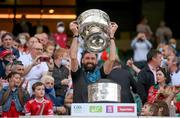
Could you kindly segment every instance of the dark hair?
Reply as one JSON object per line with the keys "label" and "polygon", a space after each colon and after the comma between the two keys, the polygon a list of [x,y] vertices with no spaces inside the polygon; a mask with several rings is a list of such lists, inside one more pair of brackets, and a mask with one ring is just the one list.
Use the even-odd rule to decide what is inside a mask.
{"label": "dark hair", "polygon": [[16,60],[14,60],[13,63],[13,65],[22,65],[23,67],[23,65],[22,61]]}
{"label": "dark hair", "polygon": [[[86,50],[80,54],[82,55],[81,59],[81,66],[82,64],[82,60],[87,53],[92,53],[90,52],[89,52]],[[97,59],[98,55],[94,53]]]}
{"label": "dark hair", "polygon": [[8,32],[7,32],[3,34],[1,38],[2,41],[7,35],[10,36],[14,41],[15,38],[13,34]]}
{"label": "dark hair", "polygon": [[168,106],[166,102],[161,100],[157,100],[154,102],[158,107],[160,111],[161,107],[163,110],[162,109],[161,114],[158,115],[163,116],[169,116],[169,110]]}
{"label": "dark hair", "polygon": [[14,41],[18,43],[19,44],[21,44],[21,42],[19,38],[18,36],[17,39],[16,37]]}
{"label": "dark hair", "polygon": [[45,85],[41,82],[37,82],[33,84],[32,88],[33,92],[34,92],[37,86],[43,86]]}
{"label": "dark hair", "polygon": [[[83,53],[82,51],[82,58],[84,58],[84,57],[87,53],[91,53],[92,52],[88,52],[86,49]],[[98,56],[98,55],[94,53],[97,58]]]}
{"label": "dark hair", "polygon": [[162,68],[159,68],[155,71],[158,72],[156,71],[160,71],[165,75],[163,76],[167,79],[165,80],[166,84],[167,84],[171,82],[171,79],[170,74],[166,69]]}
{"label": "dark hair", "polygon": [[162,54],[157,50],[153,49],[149,51],[147,55],[147,62],[150,62],[151,61],[154,56],[155,58],[158,54]]}
{"label": "dark hair", "polygon": [[17,74],[21,75],[19,73],[15,72],[11,72],[4,78],[9,81],[10,78]]}

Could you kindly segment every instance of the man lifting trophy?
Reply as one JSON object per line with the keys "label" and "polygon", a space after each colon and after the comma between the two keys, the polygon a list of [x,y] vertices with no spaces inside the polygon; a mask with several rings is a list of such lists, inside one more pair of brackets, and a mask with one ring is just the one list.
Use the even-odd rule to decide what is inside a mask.
{"label": "man lifting trophy", "polygon": [[[70,52],[71,60],[71,64],[72,76],[74,93],[73,100],[74,103],[84,103],[98,101],[104,100],[105,101],[109,101],[106,96],[110,96],[112,92],[108,92],[108,90],[104,91],[96,92],[99,94],[103,94],[105,95],[97,95],[101,97],[96,96],[88,101],[88,98],[94,96],[90,93],[93,93],[89,91],[88,90],[88,85],[90,88],[95,86],[90,86],[93,84],[99,82],[98,80],[102,78],[106,78],[106,74],[107,75],[111,72],[116,56],[116,48],[114,38],[115,40],[114,35],[118,27],[116,23],[110,21],[109,17],[105,12],[98,9],[90,9],[80,14],[76,21],[72,21],[69,26],[71,31],[73,32],[73,40],[71,46]],[[105,48],[109,47],[110,51],[108,59],[104,62],[103,66],[100,67],[96,64],[98,64],[97,53],[101,53]],[[78,58],[77,54],[81,41],[83,41],[84,52],[82,53],[81,64],[80,66],[79,66],[77,57]],[[101,83],[96,85],[104,86],[102,84],[109,85],[111,85],[106,83],[108,82],[101,81]],[[112,95],[118,97],[113,99],[117,102],[118,100],[119,102],[119,95]],[[79,38],[83,38],[80,42]],[[119,88],[117,87],[111,87],[117,89]],[[93,91],[95,89],[93,88],[94,89],[89,89]],[[118,90],[111,90],[114,91],[120,91]],[[89,92],[89,96],[88,97],[88,92]],[[114,94],[118,94],[120,93],[116,93]],[[99,86],[94,85],[97,87]],[[103,99],[101,99],[102,97],[103,96]],[[111,101],[113,101],[112,98]]]}

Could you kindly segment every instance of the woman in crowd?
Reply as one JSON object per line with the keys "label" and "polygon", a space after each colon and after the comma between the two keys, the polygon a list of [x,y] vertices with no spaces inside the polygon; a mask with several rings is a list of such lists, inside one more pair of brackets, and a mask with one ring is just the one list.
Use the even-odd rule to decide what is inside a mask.
{"label": "woman in crowd", "polygon": [[173,101],[176,96],[177,93],[179,93],[179,91],[175,86],[171,87],[173,86],[168,86],[168,84],[170,81],[170,75],[164,70],[166,69],[159,68],[157,71],[156,75],[157,79],[157,84],[154,85],[150,87],[148,95],[148,102],[153,103],[157,100],[163,101],[166,102],[169,108],[169,112],[170,116],[175,116],[176,110],[177,109],[179,109],[178,102],[174,104],[174,101]]}
{"label": "woman in crowd", "polygon": [[154,85],[150,87],[148,94],[148,102],[151,102],[152,103],[156,100],[162,100],[166,98],[167,98],[170,93],[169,92],[171,91],[171,87],[169,86],[168,85],[169,81],[170,83],[170,76],[164,69],[160,68],[156,71],[156,74],[157,84]]}

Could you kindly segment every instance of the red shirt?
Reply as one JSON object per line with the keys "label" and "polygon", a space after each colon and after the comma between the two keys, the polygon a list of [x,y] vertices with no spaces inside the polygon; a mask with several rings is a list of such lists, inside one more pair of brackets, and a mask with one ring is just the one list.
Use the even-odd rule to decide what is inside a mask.
{"label": "red shirt", "polygon": [[158,86],[156,85],[152,85],[154,86],[151,86],[148,92],[148,102],[152,103],[156,100],[158,91]]}
{"label": "red shirt", "polygon": [[180,113],[180,102],[176,102],[178,103],[175,103],[176,108],[176,112],[179,113]]}
{"label": "red shirt", "polygon": [[67,39],[68,41],[67,36],[65,33],[56,33],[52,36],[55,38],[56,42],[56,44],[57,44],[62,48],[68,48],[67,43]]}
{"label": "red shirt", "polygon": [[[51,101],[46,99],[44,99],[40,102],[35,99],[31,99],[33,100],[29,100],[26,104],[25,107],[25,111],[26,115],[53,115],[53,105]],[[42,114],[39,113],[42,111],[43,105],[44,103],[44,108]]]}

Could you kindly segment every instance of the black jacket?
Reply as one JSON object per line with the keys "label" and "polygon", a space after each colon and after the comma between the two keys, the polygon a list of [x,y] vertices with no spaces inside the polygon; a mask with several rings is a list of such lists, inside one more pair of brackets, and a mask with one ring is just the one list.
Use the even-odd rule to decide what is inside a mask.
{"label": "black jacket", "polygon": [[69,70],[64,66],[62,64],[59,68],[55,65],[54,69],[52,73],[52,77],[53,76],[55,80],[54,84],[55,83],[54,87],[56,95],[57,96],[61,96],[65,95],[67,91],[68,85],[61,85],[61,81],[64,79],[67,79],[69,74]]}
{"label": "black jacket", "polygon": [[128,70],[121,68],[116,68],[112,70],[108,76],[108,78],[112,80],[121,86],[121,103],[134,103],[134,100],[131,92],[131,88],[132,86],[132,90],[135,94],[137,90],[137,84],[135,80],[134,80],[132,75],[128,72]]}
{"label": "black jacket", "polygon": [[148,65],[147,65],[139,72],[138,77],[137,92],[140,96],[143,104],[146,102],[147,102],[148,92],[149,88],[153,85],[155,84],[153,72],[151,71]]}

